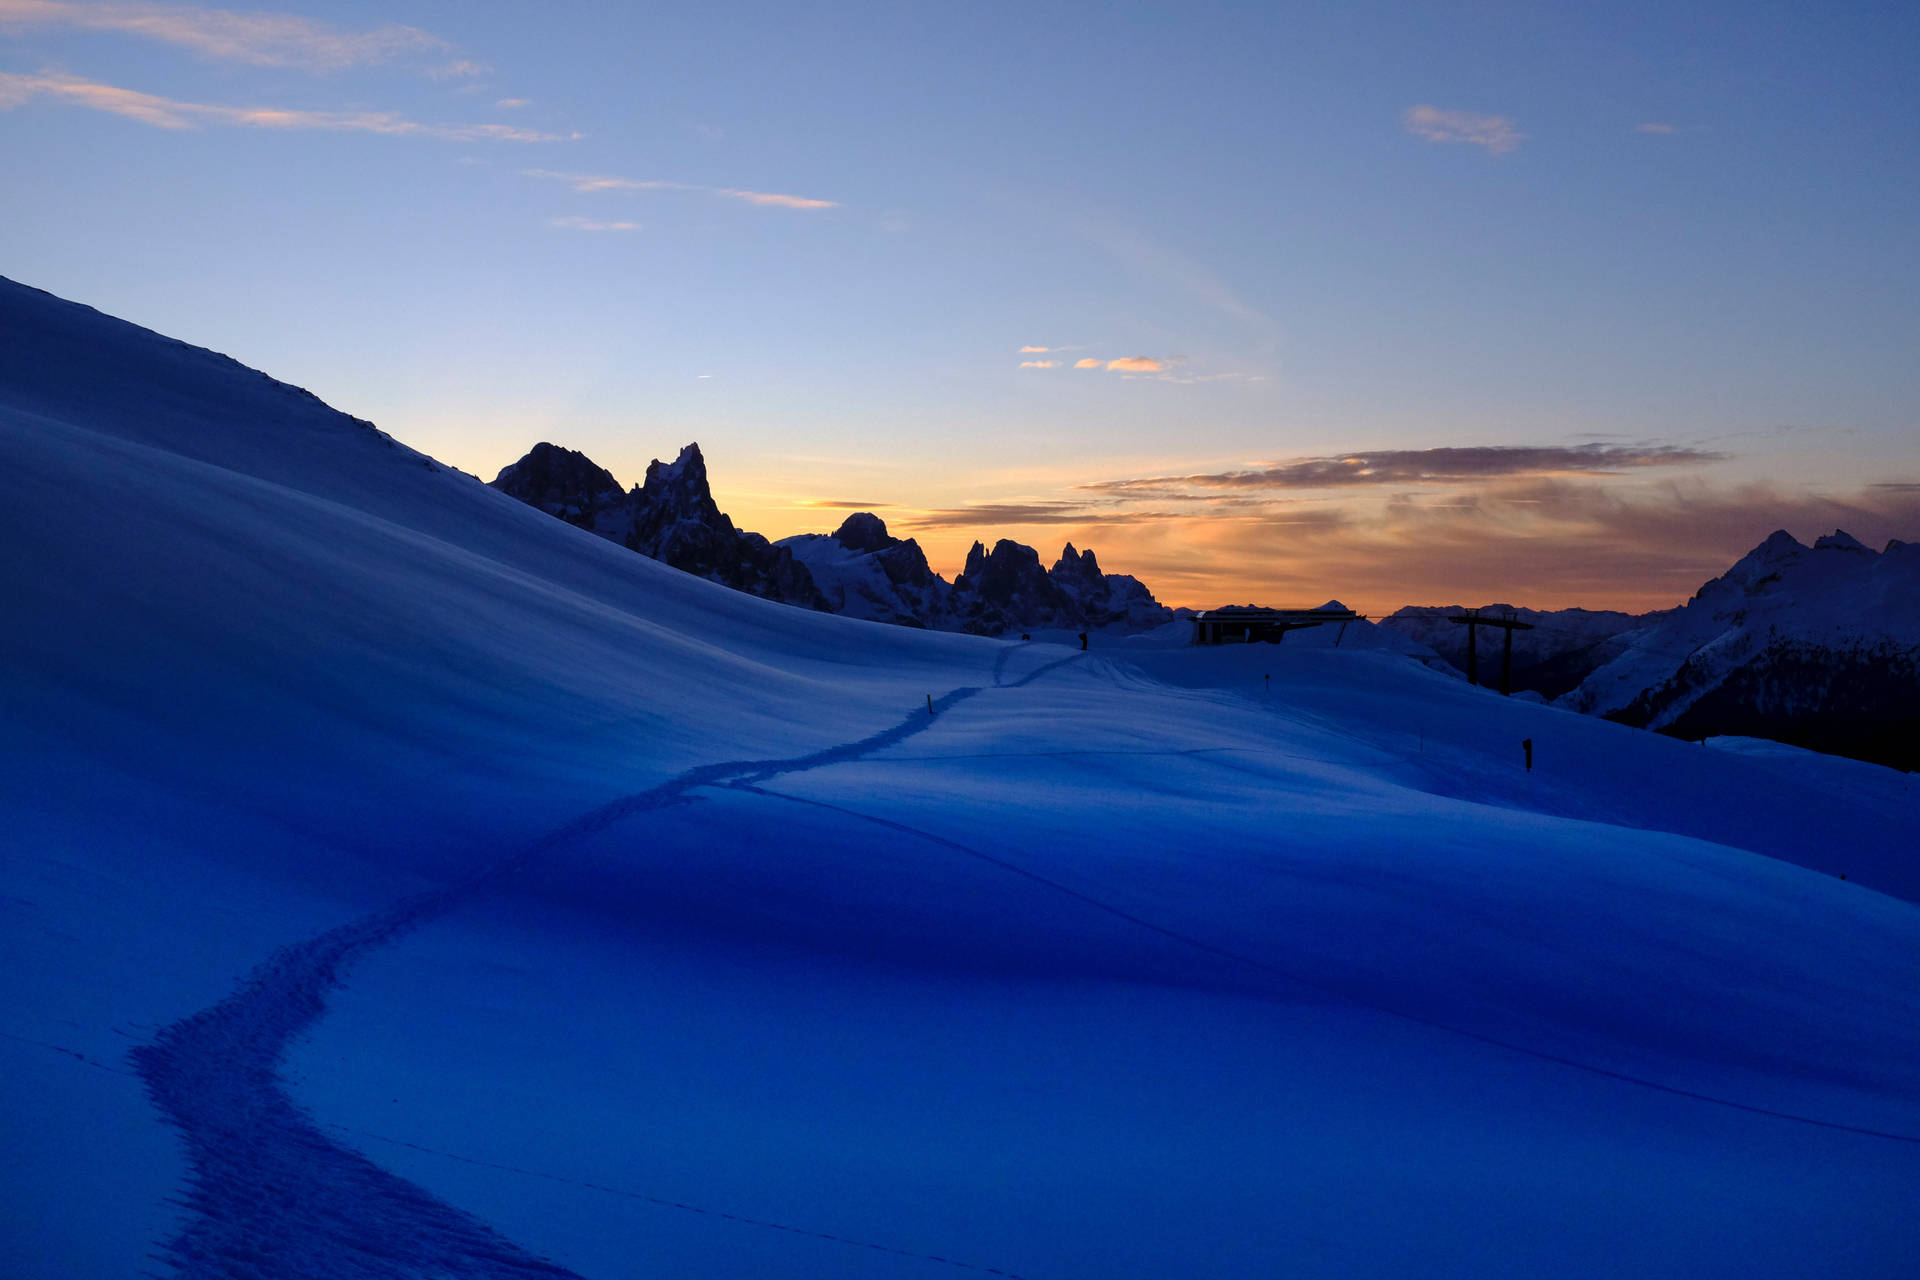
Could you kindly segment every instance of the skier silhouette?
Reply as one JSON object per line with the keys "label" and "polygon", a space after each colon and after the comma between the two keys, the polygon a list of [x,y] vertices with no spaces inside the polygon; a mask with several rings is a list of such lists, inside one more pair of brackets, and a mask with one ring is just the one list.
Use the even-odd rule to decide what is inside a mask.
{"label": "skier silhouette", "polygon": [[1081,650],[1085,652],[1088,648],[1088,634],[1084,632],[1078,634]]}

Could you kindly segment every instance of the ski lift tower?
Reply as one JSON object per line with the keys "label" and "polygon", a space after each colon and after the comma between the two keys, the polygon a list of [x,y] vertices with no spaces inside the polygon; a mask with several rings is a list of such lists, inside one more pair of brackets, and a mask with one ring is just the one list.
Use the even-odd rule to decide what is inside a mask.
{"label": "ski lift tower", "polygon": [[1515,630],[1534,630],[1534,624],[1521,621],[1509,610],[1503,617],[1483,613],[1477,609],[1470,609],[1448,618],[1451,623],[1466,625],[1468,629],[1467,674],[1471,684],[1478,686],[1477,629],[1481,626],[1495,627],[1504,631],[1500,691],[1505,697],[1511,693],[1511,663],[1512,635]]}

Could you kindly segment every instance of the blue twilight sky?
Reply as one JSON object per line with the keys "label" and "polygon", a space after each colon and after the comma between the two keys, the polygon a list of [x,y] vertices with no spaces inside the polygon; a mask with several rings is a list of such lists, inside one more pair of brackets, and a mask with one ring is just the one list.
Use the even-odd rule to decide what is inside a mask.
{"label": "blue twilight sky", "polygon": [[1173,604],[1483,602],[1652,606],[1675,602],[1773,529],[1920,537],[1920,6],[1906,4],[797,5],[329,4],[246,12],[173,5],[0,0],[0,272],[266,369],[485,479],[542,438],[585,451],[628,484],[690,439],[703,444],[723,509],[770,536],[834,528],[848,505],[875,509],[951,574],[974,537],[1097,547],[1108,570],[1136,572]]}

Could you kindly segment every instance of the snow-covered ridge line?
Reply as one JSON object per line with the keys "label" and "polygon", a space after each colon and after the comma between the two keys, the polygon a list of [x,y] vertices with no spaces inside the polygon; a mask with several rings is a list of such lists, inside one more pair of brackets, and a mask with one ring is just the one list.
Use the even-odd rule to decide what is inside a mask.
{"label": "snow-covered ridge line", "polygon": [[1609,639],[1610,656],[1556,705],[1692,739],[1724,735],[1763,737],[1904,768],[1920,767],[1914,732],[1920,728],[1920,545],[1894,540],[1877,553],[1839,529],[1806,547],[1783,530],[1776,531],[1679,609],[1655,615]]}

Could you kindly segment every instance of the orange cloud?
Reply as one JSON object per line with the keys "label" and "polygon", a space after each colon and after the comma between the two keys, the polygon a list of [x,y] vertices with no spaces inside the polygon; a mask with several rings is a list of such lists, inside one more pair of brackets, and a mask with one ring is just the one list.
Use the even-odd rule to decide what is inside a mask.
{"label": "orange cloud", "polygon": [[1085,490],[1121,494],[1149,493],[1161,498],[1189,491],[1240,491],[1475,483],[1497,478],[1570,476],[1603,477],[1652,468],[1693,466],[1724,461],[1726,454],[1673,445],[1618,446],[1587,444],[1571,446],[1453,446],[1414,450],[1384,450],[1292,460],[1239,471],[1115,480],[1079,486]]}
{"label": "orange cloud", "polygon": [[1048,360],[1041,361],[1022,361],[1019,367],[1024,368],[1050,369],[1056,367],[1058,361]]}
{"label": "orange cloud", "polygon": [[1020,354],[1039,353],[1047,353],[1051,348],[1044,346],[1027,345],[1020,348]]}
{"label": "orange cloud", "polygon": [[1102,362],[1096,358],[1082,358],[1075,363],[1073,367],[1076,369],[1097,369],[1101,367]]}
{"label": "orange cloud", "polygon": [[531,142],[567,140],[561,136],[498,124],[429,125],[389,112],[341,112],[253,107],[244,108],[180,101],[60,74],[26,75],[0,72],[0,111],[17,107],[40,95],[166,129],[187,130],[206,124],[284,130],[355,131],[397,136],[416,136],[461,141],[489,140]]}
{"label": "orange cloud", "polygon": [[1105,368],[1110,371],[1133,372],[1158,372],[1165,368],[1164,363],[1157,359],[1141,356],[1114,359],[1106,363]]}
{"label": "orange cloud", "polygon": [[1513,120],[1508,117],[1440,109],[1429,105],[1421,104],[1408,108],[1402,115],[1403,126],[1411,133],[1426,140],[1436,142],[1462,142],[1480,146],[1495,155],[1503,154],[1518,147],[1527,136],[1518,131]]}

